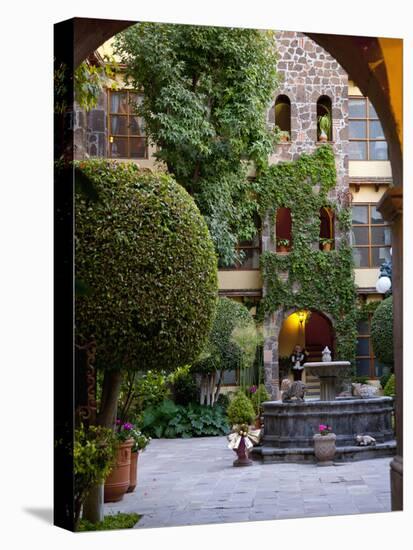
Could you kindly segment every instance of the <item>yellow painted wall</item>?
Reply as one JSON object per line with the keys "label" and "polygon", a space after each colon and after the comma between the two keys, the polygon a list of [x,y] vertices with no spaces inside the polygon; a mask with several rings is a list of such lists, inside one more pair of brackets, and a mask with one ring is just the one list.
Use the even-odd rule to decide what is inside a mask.
{"label": "yellow painted wall", "polygon": [[375,185],[370,185],[366,186],[362,185],[356,193],[354,186],[349,186],[353,196],[353,204],[360,203],[378,203],[381,198],[386,191],[386,187],[380,186],[377,191]]}
{"label": "yellow painted wall", "polygon": [[251,270],[247,271],[239,270],[231,270],[227,271],[221,270],[218,273],[218,282],[220,290],[253,289],[262,289],[262,282],[260,270]]}
{"label": "yellow painted wall", "polygon": [[391,178],[392,174],[390,161],[361,161],[349,160],[349,177],[372,177]]}
{"label": "yellow painted wall", "polygon": [[374,288],[376,284],[379,272],[379,268],[364,268],[362,269],[355,269],[355,283],[357,287],[362,288]]}
{"label": "yellow painted wall", "polygon": [[303,348],[305,345],[305,330],[304,325],[300,325],[298,318],[296,314],[292,314],[286,319],[285,319],[279,334],[279,356],[289,356],[297,344],[301,345]]}

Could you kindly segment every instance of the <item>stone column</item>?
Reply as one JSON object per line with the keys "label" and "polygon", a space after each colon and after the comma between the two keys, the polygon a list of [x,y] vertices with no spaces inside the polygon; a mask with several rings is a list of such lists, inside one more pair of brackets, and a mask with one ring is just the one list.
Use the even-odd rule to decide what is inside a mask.
{"label": "stone column", "polygon": [[403,218],[402,214],[403,192],[401,186],[388,189],[378,204],[378,209],[382,214],[385,220],[392,224],[392,277],[393,299],[393,331],[394,353],[394,367],[396,387],[395,410],[395,421],[397,448],[397,453],[390,465],[391,492],[392,510],[397,511],[403,510],[403,302],[402,279],[403,265],[402,261],[403,241]]}

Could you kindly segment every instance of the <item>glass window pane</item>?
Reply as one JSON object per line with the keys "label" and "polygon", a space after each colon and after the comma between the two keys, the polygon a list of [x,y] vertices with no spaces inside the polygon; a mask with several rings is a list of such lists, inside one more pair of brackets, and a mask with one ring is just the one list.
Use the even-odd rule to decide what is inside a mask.
{"label": "glass window pane", "polygon": [[349,144],[349,159],[352,160],[367,160],[367,144],[366,142],[356,141],[350,141]]}
{"label": "glass window pane", "polygon": [[369,356],[370,354],[369,342],[369,338],[359,338],[357,342],[356,355],[359,356]]}
{"label": "glass window pane", "polygon": [[390,251],[390,247],[372,247],[372,267],[380,267],[381,264],[385,261],[389,261],[391,258]]}
{"label": "glass window pane", "polygon": [[127,114],[128,111],[127,94],[126,92],[111,92],[110,96],[111,98],[111,113]]}
{"label": "glass window pane", "polygon": [[130,157],[133,158],[146,158],[146,139],[144,138],[130,138]]}
{"label": "glass window pane", "polygon": [[259,267],[259,250],[255,249],[244,249],[242,250],[243,254],[243,259],[241,264],[240,269],[258,269]]}
{"label": "glass window pane", "polygon": [[352,118],[366,118],[366,99],[362,98],[358,99],[349,99],[349,117]]}
{"label": "glass window pane", "polygon": [[130,129],[130,135],[137,135],[142,136],[145,134],[144,129],[144,121],[142,117],[134,116],[130,116]]}
{"label": "glass window pane", "polygon": [[368,222],[368,206],[353,206],[352,209],[352,223],[355,224],[367,224]]}
{"label": "glass window pane", "polygon": [[377,114],[371,102],[369,100],[369,118],[378,118]]}
{"label": "glass window pane", "polygon": [[387,143],[386,141],[378,141],[376,142],[369,142],[369,156],[370,160],[388,160]]}
{"label": "glass window pane", "polygon": [[366,320],[362,320],[364,321],[359,321],[357,329],[358,330],[358,334],[362,335],[367,334],[369,334],[369,330],[370,330],[369,326],[369,322]]}
{"label": "glass window pane", "polygon": [[110,156],[113,158],[126,158],[128,157],[127,148],[127,138],[120,138],[114,137],[113,139],[113,143],[110,143]]}
{"label": "glass window pane", "polygon": [[372,244],[377,245],[391,245],[391,231],[390,227],[386,226],[379,226],[377,227],[371,227],[371,240]]}
{"label": "glass window pane", "polygon": [[368,245],[368,227],[353,227],[352,230],[352,234],[354,241],[353,239],[352,245]]}
{"label": "glass window pane", "polygon": [[360,376],[370,376],[370,360],[366,358],[367,359],[357,359],[356,361],[356,365],[357,375]]}
{"label": "glass window pane", "polygon": [[123,116],[113,115],[111,117],[111,125],[110,130],[112,135],[125,135],[125,137],[128,133],[127,128],[127,116]]}
{"label": "glass window pane", "polygon": [[384,374],[388,372],[389,368],[385,365],[381,363],[376,359],[374,361],[375,376],[378,378],[382,376]]}
{"label": "glass window pane", "polygon": [[369,124],[369,138],[372,139],[385,139],[383,130],[381,125],[379,121],[370,121]]}
{"label": "glass window pane", "polygon": [[231,370],[227,371],[224,371],[223,376],[223,384],[226,385],[235,385],[237,382],[236,370]]}
{"label": "glass window pane", "polygon": [[129,92],[129,111],[130,113],[134,113],[139,105],[141,104],[143,100],[143,95],[141,94]]}
{"label": "glass window pane", "polygon": [[368,248],[353,248],[353,255],[354,263],[356,268],[360,268],[369,267],[368,252]]}
{"label": "glass window pane", "polygon": [[350,120],[349,123],[349,138],[352,139],[363,138],[367,138],[367,123],[364,121],[360,121]]}
{"label": "glass window pane", "polygon": [[371,206],[370,210],[371,214],[371,218],[370,222],[371,224],[375,224],[380,223],[380,224],[384,223],[383,217],[382,216],[375,206]]}

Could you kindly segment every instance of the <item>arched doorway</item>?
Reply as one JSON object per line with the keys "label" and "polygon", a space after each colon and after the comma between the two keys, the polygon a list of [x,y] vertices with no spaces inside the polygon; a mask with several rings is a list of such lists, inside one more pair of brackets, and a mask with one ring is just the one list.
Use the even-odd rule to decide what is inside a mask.
{"label": "arched doorway", "polygon": [[[328,346],[332,353],[334,359],[335,345],[335,333],[331,319],[325,313],[315,310],[297,310],[287,312],[281,325],[278,337],[279,384],[285,378],[293,379],[290,357],[296,345],[299,345],[308,352],[308,361],[320,361],[323,349]],[[304,370],[302,379],[307,387],[307,397],[319,397],[319,381],[313,377],[307,376]]]}

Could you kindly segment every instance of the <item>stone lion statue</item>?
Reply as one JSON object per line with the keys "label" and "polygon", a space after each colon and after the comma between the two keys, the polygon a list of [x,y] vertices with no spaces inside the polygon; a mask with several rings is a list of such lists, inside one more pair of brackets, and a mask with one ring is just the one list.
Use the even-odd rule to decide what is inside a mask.
{"label": "stone lion statue", "polygon": [[375,446],[376,444],[376,439],[371,436],[367,435],[362,435],[360,434],[355,436],[355,438],[357,445],[362,446]]}
{"label": "stone lion statue", "polygon": [[355,396],[363,398],[369,398],[376,397],[378,393],[378,388],[370,384],[352,383],[352,386],[353,396]]}
{"label": "stone lion statue", "polygon": [[282,400],[283,402],[290,401],[294,398],[298,401],[304,401],[304,395],[306,390],[306,386],[300,381],[296,381],[292,382],[288,379],[284,379],[281,384]]}

